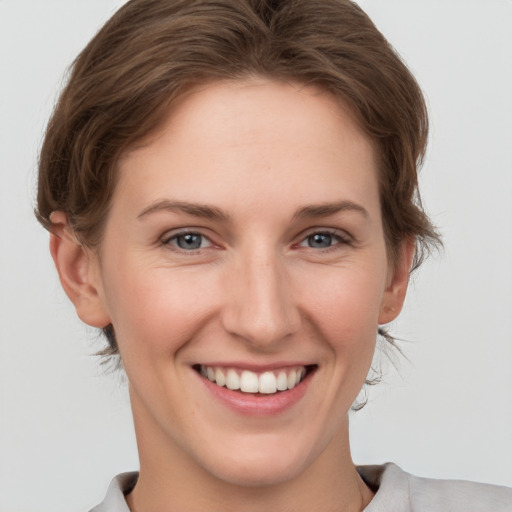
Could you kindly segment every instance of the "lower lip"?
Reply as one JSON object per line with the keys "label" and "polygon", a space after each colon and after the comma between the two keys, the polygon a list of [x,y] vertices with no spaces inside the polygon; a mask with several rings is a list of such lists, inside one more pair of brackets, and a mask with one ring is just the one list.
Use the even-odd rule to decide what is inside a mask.
{"label": "lower lip", "polygon": [[231,409],[240,414],[260,416],[265,415],[274,415],[282,413],[298,402],[304,395],[311,380],[313,372],[311,372],[297,385],[290,390],[278,392],[274,394],[262,394],[244,393],[219,386],[198,374],[198,377],[215,398]]}

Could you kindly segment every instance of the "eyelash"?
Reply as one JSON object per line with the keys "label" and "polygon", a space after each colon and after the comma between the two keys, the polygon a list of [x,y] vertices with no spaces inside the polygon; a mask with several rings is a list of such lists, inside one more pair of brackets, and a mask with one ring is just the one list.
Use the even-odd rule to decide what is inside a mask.
{"label": "eyelash", "polygon": [[[353,245],[353,240],[348,234],[344,233],[343,234],[336,230],[330,229],[314,229],[305,235],[301,235],[300,241],[292,245],[293,248],[317,249],[318,251],[327,252],[338,249],[342,246]],[[167,246],[172,246],[172,250],[186,254],[196,254],[203,249],[214,247],[218,247],[212,241],[209,237],[200,232],[192,230],[187,230],[172,234],[162,239],[162,245]],[[190,249],[179,247],[177,243],[172,242],[187,236],[195,236],[201,238],[201,245],[206,240],[208,245],[204,247],[195,247]],[[333,243],[327,247],[319,247],[315,248],[303,244],[308,242],[314,236],[332,237]]]}

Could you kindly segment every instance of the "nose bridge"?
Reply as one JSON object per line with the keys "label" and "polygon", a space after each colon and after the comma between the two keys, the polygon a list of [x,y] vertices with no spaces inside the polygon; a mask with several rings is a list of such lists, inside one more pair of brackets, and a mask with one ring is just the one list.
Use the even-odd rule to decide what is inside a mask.
{"label": "nose bridge", "polygon": [[227,306],[224,317],[224,324],[226,329],[233,334],[242,337],[252,344],[262,346],[271,346],[296,331],[300,323],[300,316],[293,300],[292,286],[285,264],[277,251],[270,248],[261,248],[257,251],[247,251],[238,258],[229,278],[230,302]]}

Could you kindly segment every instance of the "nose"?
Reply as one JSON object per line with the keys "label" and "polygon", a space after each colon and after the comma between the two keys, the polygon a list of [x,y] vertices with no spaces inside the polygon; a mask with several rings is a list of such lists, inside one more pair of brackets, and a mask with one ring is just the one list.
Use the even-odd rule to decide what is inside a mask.
{"label": "nose", "polygon": [[284,263],[279,259],[278,255],[260,253],[241,257],[230,267],[226,281],[227,300],[223,309],[222,318],[224,329],[232,335],[242,338],[251,345],[263,349],[271,349],[277,346],[284,340],[288,339],[299,330],[301,322],[300,312],[296,304],[292,281]]}

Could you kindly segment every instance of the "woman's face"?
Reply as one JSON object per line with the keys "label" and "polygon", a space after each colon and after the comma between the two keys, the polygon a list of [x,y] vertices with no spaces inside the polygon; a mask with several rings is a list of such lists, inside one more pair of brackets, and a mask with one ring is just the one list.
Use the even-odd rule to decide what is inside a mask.
{"label": "woman's face", "polygon": [[339,103],[326,92],[262,79],[242,82],[222,82],[198,89],[175,105],[166,123],[155,136],[123,157],[99,256],[91,256],[90,281],[98,294],[96,315],[89,323],[108,320],[113,324],[128,379],[142,463],[165,464],[171,457],[189,470],[205,472],[228,482],[251,485],[284,481],[336,458],[347,443],[347,413],[365,380],[373,355],[378,324],[392,320],[401,308],[408,272],[393,274],[387,258],[380,209],[375,156],[370,142]]}

